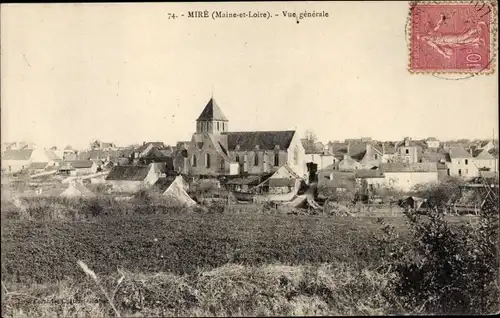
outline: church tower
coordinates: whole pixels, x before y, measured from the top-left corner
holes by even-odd
[[[196,133],[204,133],[219,134],[228,131],[228,120],[223,113],[215,101],[213,96],[209,101],[196,121]]]

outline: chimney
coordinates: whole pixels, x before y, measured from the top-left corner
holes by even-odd
[[[385,154],[385,144],[386,143],[382,142],[382,154]]]
[[[347,155],[350,155],[350,142],[348,142],[347,145]]]
[[[369,152],[372,150],[372,145],[369,141],[366,145],[366,151]]]
[[[473,153],[472,148],[469,148],[469,152],[471,157],[473,156]]]
[[[145,143],[147,142],[143,141],[143,145],[147,144]]]

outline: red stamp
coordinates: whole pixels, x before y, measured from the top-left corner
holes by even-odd
[[[449,2],[435,3],[417,2],[410,5],[410,56],[409,71],[414,72],[471,73],[489,73],[493,71],[492,55],[493,51],[492,45],[495,40],[492,32],[494,24],[495,12],[495,5],[489,2],[476,2],[472,1],[468,3],[457,3]]]

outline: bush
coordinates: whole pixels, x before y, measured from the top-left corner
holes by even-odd
[[[406,212],[411,231],[416,240],[399,241],[393,227],[385,226],[385,241],[379,244],[379,250],[386,265],[393,268],[398,277],[391,283],[395,293],[400,298],[405,310],[414,313],[443,314],[490,314],[498,311],[500,295],[498,285],[498,270],[499,266],[498,251],[498,199],[488,200],[483,210],[479,224],[463,224],[458,227],[451,226],[444,217],[444,212],[436,208],[426,216],[421,216],[413,211]],[[436,189],[436,199],[444,200],[438,196],[448,194],[439,187]]]
[[[460,185],[464,184],[463,180],[458,179],[454,178],[451,178],[444,182],[437,184],[427,184],[419,185],[415,186],[413,193],[417,196],[427,199],[429,206],[441,209],[445,208],[448,203],[459,195],[460,191]]]

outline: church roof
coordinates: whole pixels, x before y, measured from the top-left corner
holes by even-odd
[[[215,120],[224,121],[228,121],[228,120],[222,112],[216,102],[212,97],[207,104],[198,118],[197,121],[210,121]]]
[[[227,136],[227,144],[230,151],[234,151],[238,145],[240,151],[253,151],[257,145],[260,150],[274,150],[277,145],[282,150],[287,150],[290,146],[292,140],[296,131],[251,131],[249,132],[226,132],[222,134]]]

